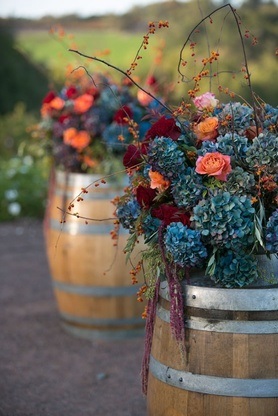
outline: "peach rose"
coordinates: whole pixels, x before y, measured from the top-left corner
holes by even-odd
[[[170,184],[170,182],[166,179],[163,176],[163,175],[158,172],[150,170],[149,172],[149,176],[151,180],[150,188],[153,189],[157,189],[161,192],[162,192],[168,188]]]
[[[196,172],[200,174],[205,174],[209,176],[213,176],[218,179],[223,181],[227,181],[227,176],[232,170],[230,163],[230,156],[222,154],[218,152],[213,152],[211,153],[207,153],[203,156],[198,157],[196,164]]]
[[[197,137],[197,139],[202,141],[209,140],[214,140],[218,135],[218,118],[216,117],[208,117],[199,123],[195,125],[194,131]]]
[[[93,104],[94,100],[93,96],[89,94],[84,94],[82,95],[81,95],[74,100],[74,111],[79,114],[81,114],[87,112]]]
[[[64,131],[63,135],[63,139],[64,143],[73,147],[79,152],[80,152],[89,145],[91,140],[90,136],[86,131],[82,130],[78,131],[77,129],[73,128],[69,128]]]
[[[139,90],[137,94],[137,98],[139,102],[142,106],[148,106],[153,100],[154,99],[145,92],[141,90]]]

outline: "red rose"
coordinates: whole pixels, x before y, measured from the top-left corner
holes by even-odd
[[[155,123],[153,125],[147,132],[146,135],[146,139],[153,139],[156,137],[169,137],[174,141],[178,139],[181,134],[181,130],[180,129],[176,124],[176,122],[174,118],[167,118],[163,116]]]
[[[127,124],[128,122],[128,120],[126,119],[132,118],[133,114],[131,109],[130,107],[125,105],[126,106],[121,107],[115,114],[113,120],[118,124]]]
[[[136,146],[132,144],[130,144],[127,148],[127,150],[123,158],[123,164],[125,167],[126,168],[132,168],[142,162],[142,155],[140,149]]]
[[[154,189],[148,188],[141,185],[139,185],[137,189],[136,194],[137,201],[142,208],[144,208],[149,209],[151,205],[152,205],[157,194],[157,191]]]
[[[44,98],[42,102],[44,104],[49,103],[56,97],[56,93],[54,91],[50,91]]]
[[[172,205],[164,204],[163,204],[158,207],[153,209],[151,213],[152,216],[157,218],[163,221],[164,225],[166,226],[173,222],[182,222],[183,226],[184,225],[190,226],[190,215],[187,213],[181,211],[178,207]]]

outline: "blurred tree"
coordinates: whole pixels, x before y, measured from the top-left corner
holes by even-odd
[[[48,88],[48,77],[45,69],[38,66],[35,67],[29,60],[18,51],[16,50],[12,34],[0,27],[1,60],[0,61],[0,114],[5,114],[13,111],[15,104],[19,102],[24,102],[27,110],[37,110],[40,108],[41,100]]]

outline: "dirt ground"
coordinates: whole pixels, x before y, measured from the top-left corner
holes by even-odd
[[[143,337],[117,341],[94,341],[78,338],[65,332],[61,325],[52,288],[45,251],[41,222],[32,220],[0,224],[0,335],[1,339],[0,358],[0,416],[146,416],[146,400],[141,391],[140,372],[144,341]]]

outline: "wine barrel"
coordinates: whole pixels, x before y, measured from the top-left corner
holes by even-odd
[[[173,338],[170,328],[170,301],[167,283],[161,283],[159,300],[154,328],[151,354],[147,396],[148,416],[278,416],[278,285],[240,289],[227,289],[202,286],[203,277],[199,279],[200,286],[193,284],[188,285],[184,288],[186,309],[185,308],[186,354]],[[276,273],[276,282],[278,276],[276,259],[274,269]]]
[[[125,256],[123,252],[127,237],[126,233],[120,233],[117,248],[114,244],[110,234],[114,227],[113,218],[114,205],[110,202],[115,196],[120,195],[123,189],[123,184],[97,182],[100,176],[56,171],[54,177],[52,189],[50,193],[45,224],[45,237],[48,261],[55,295],[63,327],[70,333],[79,337],[90,339],[118,339],[143,335],[144,329],[144,322],[141,316],[143,309],[142,304],[137,303],[136,294],[139,285],[132,285],[130,275],[131,265],[126,263]],[[72,215],[67,215],[64,222],[64,212],[74,199],[72,213],[78,213],[82,218]],[[77,202],[76,198],[80,193],[82,188],[86,188],[92,183],[87,192],[80,195],[85,200]],[[86,221],[83,217],[95,219]],[[94,183],[100,185],[95,188]]]

